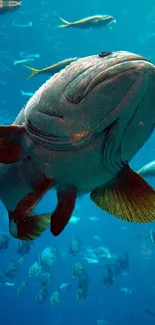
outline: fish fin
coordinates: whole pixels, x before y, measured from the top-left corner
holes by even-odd
[[[51,227],[50,229],[52,233],[54,236],[58,236],[63,230],[69,221],[69,220],[71,217],[72,212],[73,212],[76,200],[76,197],[77,191],[74,189],[68,192],[60,192],[59,190],[57,194],[58,198],[58,203],[56,208],[51,217]]]
[[[21,140],[25,133],[26,132],[24,127],[23,126],[11,125],[9,126],[0,126],[0,163],[8,164],[13,163],[19,161],[26,156],[22,147],[21,146]]]
[[[127,165],[122,172],[121,171],[116,180],[110,187],[106,188],[99,187],[91,192],[90,196],[93,202],[108,213],[128,222],[141,223],[147,223],[155,221],[155,192],[153,188],[138,174],[134,171]]]
[[[70,22],[67,21],[60,17],[59,18],[64,24],[58,26],[58,28],[65,28],[70,26],[71,25]]]
[[[38,237],[50,226],[51,214],[42,214],[40,215],[35,215],[27,216],[23,219],[19,220],[18,222],[14,222],[12,218],[10,216],[9,221],[9,229],[12,236],[21,240],[26,241],[30,241],[34,240]]]
[[[40,200],[47,190],[51,188],[54,184],[54,180],[52,180],[44,178],[43,182],[42,182],[36,186],[36,190],[35,191],[28,194],[19,202],[15,210],[9,212],[9,226],[11,235],[16,238],[23,240],[33,240],[42,234],[50,224],[51,216],[51,214],[47,214],[35,215],[34,214],[30,215],[29,214],[37,203]]]
[[[31,74],[25,79],[28,80],[34,77],[40,73],[42,71],[38,69],[35,69],[35,68],[25,65],[22,66],[30,70],[31,72]]]

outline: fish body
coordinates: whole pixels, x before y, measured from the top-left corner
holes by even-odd
[[[74,215],[72,215],[69,221],[70,223],[75,224],[80,222],[80,218]]]
[[[35,94],[31,92],[26,92],[22,90],[20,91],[22,96],[23,96],[31,97]]]
[[[151,244],[155,244],[155,230],[152,228],[149,233],[149,241]]]
[[[138,171],[139,174],[144,177],[155,177],[155,161],[153,161],[145,165],[140,169]]]
[[[38,53],[31,53],[29,54],[25,52],[20,52],[19,54],[21,55],[19,56],[25,59],[29,59],[30,58],[35,59],[35,58],[39,59],[40,58],[40,54]]]
[[[16,249],[16,252],[22,256],[29,253],[32,247],[32,244],[27,242],[19,241]]]
[[[113,16],[103,15],[95,15],[97,16],[93,16],[79,20],[73,22],[69,22],[60,17],[58,18],[64,23],[61,25],[57,27],[61,28],[72,27],[82,29],[98,28],[103,27],[112,23],[116,23]]]
[[[76,61],[67,69],[63,70],[48,81],[39,89],[28,103],[24,112],[26,124],[25,127],[32,140],[33,160],[38,161],[39,169],[44,171],[47,177],[53,177],[56,173],[56,178],[60,184],[62,181],[66,184],[72,183],[74,187],[79,189],[79,194],[85,194],[92,191],[96,186],[103,185],[103,178],[105,184],[117,175],[121,170],[125,161],[130,161],[140,147],[140,143],[144,138],[140,139],[138,143],[134,142],[128,151],[125,148],[125,141],[131,135],[123,119],[120,127],[117,121],[124,110],[128,111],[128,106],[124,108],[124,104],[119,110],[119,114],[112,110],[113,105],[115,108],[119,96],[122,100],[124,93],[131,96],[130,89],[136,86],[143,90],[141,86],[147,88],[146,81],[142,86],[137,78],[137,70],[141,64],[140,59],[137,64],[137,57],[134,57],[126,63],[120,52],[120,57],[115,57],[115,54],[104,58],[100,58],[96,56],[87,57]],[[110,127],[115,130],[117,135],[117,128],[122,130],[118,132],[119,138],[116,144],[114,155],[115,160],[114,167],[108,160],[105,168],[100,156],[106,135],[104,131]],[[121,87],[116,85],[113,92],[113,98],[110,102],[106,93],[111,91],[112,85],[104,81],[100,82],[101,75],[110,78],[113,72],[112,79],[114,83],[117,79],[117,74],[120,74],[119,79]],[[41,159],[39,159],[37,145],[33,149],[33,140],[48,149],[43,151],[46,156],[46,161],[49,165],[45,168]],[[134,91],[134,95],[129,104],[134,112],[136,103],[139,102],[139,95],[138,91]],[[101,107],[97,115],[94,109],[97,100]],[[134,69],[129,81],[127,77],[125,84],[120,82]],[[117,154],[117,147],[119,148],[121,136],[123,137],[122,141],[121,154]],[[154,70],[154,66],[147,61],[143,64]],[[63,164],[65,171],[61,169],[59,165],[63,154]],[[49,155],[51,148],[53,152],[53,164],[50,164],[51,154]],[[74,161],[68,157],[68,152],[73,151],[73,155]],[[86,170],[82,166],[84,162],[88,165]],[[94,169],[95,176],[93,181],[91,176]],[[51,134],[52,131],[52,137],[44,135],[44,133]],[[131,109],[128,118],[132,118]],[[52,108],[50,102],[51,97],[53,101]],[[109,150],[105,144],[104,151]],[[50,117],[47,120],[47,115],[52,118],[50,124]],[[102,83],[104,91],[100,89]],[[108,100],[109,106],[105,108]],[[95,154],[94,160],[90,158]],[[58,151],[57,156],[53,151]],[[78,169],[80,173],[74,173]],[[74,106],[78,108],[73,110]],[[33,115],[31,113],[33,106]],[[34,132],[33,127],[37,129]],[[101,97],[99,102],[98,96]],[[115,67],[115,59],[117,62]],[[99,135],[103,132],[103,136]],[[71,167],[74,163],[74,168]]]
[[[26,22],[28,23],[20,24],[16,23],[16,19],[15,21],[13,21],[12,25],[19,28],[27,28],[32,27],[33,23],[32,25],[32,21]]]
[[[8,236],[2,233],[0,233],[0,250],[1,252],[9,247],[9,241],[10,241]]]
[[[9,0],[11,1],[4,0],[0,0],[0,14],[2,14],[6,13],[10,11],[12,11],[20,7],[21,5],[21,1],[17,1]]]
[[[15,60],[13,61],[14,65],[20,64],[32,61],[34,61],[34,58],[24,58],[26,59]]]
[[[25,67],[29,69],[31,72],[32,73],[28,76],[27,80],[31,79],[33,77],[37,76],[39,74],[45,74],[52,75],[56,73],[57,73],[63,69],[72,62],[76,61],[78,59],[76,58],[71,58],[64,60],[52,65],[53,66],[49,66],[41,69],[38,69],[28,66],[25,65]]]
[[[5,282],[5,285],[10,286],[15,286],[15,283],[7,282]]]
[[[10,232],[13,236],[22,240],[32,240],[38,237],[49,225],[52,233],[56,236],[61,233],[70,219],[75,206],[76,198],[88,193],[93,202],[103,210],[123,220],[140,223],[151,222],[155,220],[155,192],[137,173],[130,169],[129,162],[148,139],[154,130],[155,120],[154,102],[155,98],[155,68],[153,64],[141,56],[126,51],[118,51],[112,53],[108,52],[79,59],[73,62],[51,78],[39,88],[21,111],[12,125],[0,127],[0,181],[4,185],[0,187],[0,197],[8,211]],[[51,187],[57,191],[57,206],[53,212],[36,215],[33,209],[37,203]]]

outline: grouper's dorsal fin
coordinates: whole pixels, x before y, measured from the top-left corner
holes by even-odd
[[[0,163],[8,164],[16,162],[21,160],[25,155],[24,156],[24,151],[21,145],[21,140],[25,133],[26,132],[24,127],[23,126],[11,125],[9,126],[0,126]]]
[[[109,185],[105,188],[99,187],[91,192],[91,198],[93,202],[108,213],[128,222],[141,223],[147,223],[155,221],[155,192],[153,188],[138,174],[126,166],[122,172],[121,172],[114,183]]]

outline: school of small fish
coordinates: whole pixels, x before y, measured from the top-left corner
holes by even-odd
[[[102,274],[102,283],[108,287],[114,285],[117,277],[122,275],[124,271],[128,272],[130,262],[128,253],[124,252],[121,256],[117,256],[117,254],[111,254],[107,248],[103,246],[81,248],[82,243],[81,240],[75,237],[65,249],[65,254],[61,250],[58,252],[54,246],[45,247],[40,253],[35,261],[27,268],[25,260],[26,256],[33,250],[34,242],[30,242],[18,241],[16,246],[17,260],[12,261],[7,265],[5,269],[0,268],[0,285],[14,287],[16,288],[16,292],[20,295],[25,295],[29,289],[34,286],[34,280],[36,279],[39,292],[34,298],[38,304],[41,304],[48,299],[52,306],[60,304],[63,299],[63,294],[64,292],[68,293],[73,290],[75,280],[77,284],[76,294],[77,302],[81,303],[87,299],[90,279],[84,260],[89,264],[93,263],[94,256],[96,259],[96,264],[103,269]],[[67,282],[64,274],[64,282],[60,283],[54,291],[52,290],[54,280],[52,275],[56,267],[57,259],[57,253],[60,254],[62,259],[67,259],[68,263],[71,257],[75,258],[81,256],[82,261],[74,263],[71,270],[72,276]],[[10,239],[5,233],[0,233],[0,241],[1,253],[9,249],[10,243]],[[27,270],[27,277],[20,282],[17,287],[16,279],[22,265],[24,265]],[[127,294],[127,289],[131,295],[132,294],[131,289],[120,287],[120,291]],[[102,265],[103,261],[105,265]]]

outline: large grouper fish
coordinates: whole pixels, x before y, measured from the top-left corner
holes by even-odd
[[[92,201],[103,210],[121,219],[137,223],[146,223],[155,221],[155,191],[141,176],[129,167],[129,162],[151,135],[155,126],[155,68],[153,64],[143,57],[129,52],[118,51],[113,53],[107,52],[82,58],[72,63],[44,83],[36,92],[21,111],[12,125],[0,127],[0,197],[8,212],[10,233],[16,238],[23,240],[32,240],[39,236],[50,225],[51,232],[56,236],[61,233],[71,217],[77,197],[89,193]],[[57,192],[57,205],[54,212],[36,215],[33,208],[50,188],[55,188]]]

